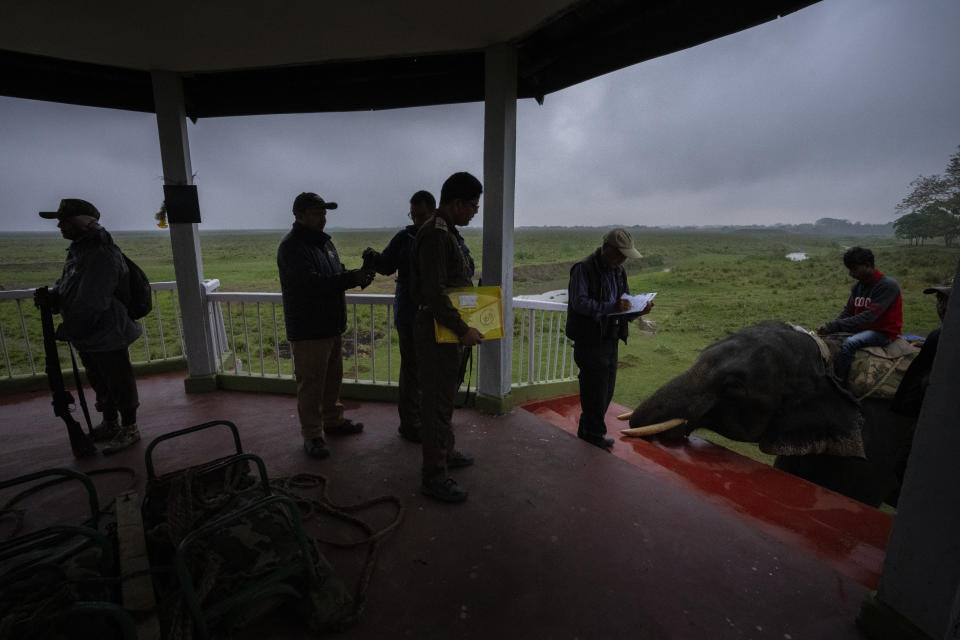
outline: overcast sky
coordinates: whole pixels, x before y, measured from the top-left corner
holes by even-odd
[[[518,103],[516,225],[666,225],[802,223],[829,216],[870,223],[890,222],[913,177],[941,172],[960,143],[960,0],[826,0],[785,18],[681,52],[624,69],[547,96],[542,107],[529,99]],[[341,203],[329,226],[392,227],[404,225],[409,195],[423,187],[438,195],[443,179],[458,169],[482,175],[483,105],[477,103],[378,112],[213,118],[189,125],[190,146],[203,218],[201,229],[279,229],[290,225],[292,197],[306,189]],[[99,207],[108,230],[151,229],[163,195],[155,117],[151,115],[0,97],[0,231],[53,230],[35,212],[56,207],[61,197],[84,197]]]

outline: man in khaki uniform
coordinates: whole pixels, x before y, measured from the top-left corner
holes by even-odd
[[[481,343],[484,337],[476,328],[468,327],[445,293],[448,289],[472,286],[469,266],[461,247],[462,238],[455,227],[468,225],[478,211],[482,185],[478,179],[466,172],[458,172],[449,177],[442,186],[439,208],[419,229],[414,244],[411,264],[413,279],[413,298],[417,305],[414,329],[417,357],[420,367],[422,394],[421,414],[423,458],[421,491],[424,495],[446,502],[463,502],[469,494],[448,475],[448,469],[472,465],[474,460],[472,456],[457,451],[451,423],[463,348]],[[450,329],[459,337],[459,343],[437,344],[435,337],[434,321]]]

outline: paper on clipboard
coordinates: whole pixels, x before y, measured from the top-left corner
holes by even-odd
[[[475,328],[487,339],[503,338],[502,299],[502,294],[500,286],[483,286],[479,287],[460,288],[448,290],[446,293],[454,307],[468,326]],[[453,331],[435,321],[435,338],[438,343],[456,343],[460,340]]]
[[[629,310],[621,312],[616,312],[608,314],[609,316],[632,314],[642,311],[646,306],[658,294],[655,292],[653,293],[649,293],[633,295],[623,294],[620,298],[630,301],[631,307]]]

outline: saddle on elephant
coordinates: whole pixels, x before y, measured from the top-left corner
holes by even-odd
[[[919,346],[901,337],[884,347],[867,347],[859,350],[856,355],[848,377],[848,389],[859,399],[870,397],[893,399],[909,366],[920,350]]]
[[[870,346],[857,351],[847,379],[847,390],[859,400],[866,398],[892,399],[896,392],[909,366],[920,350],[921,340],[908,339],[900,337],[884,347]],[[795,326],[793,327],[812,338],[817,344],[828,370],[832,370],[832,360],[846,334],[833,334],[824,338],[811,331]]]

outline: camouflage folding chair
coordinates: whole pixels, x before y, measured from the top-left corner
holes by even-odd
[[[76,628],[103,638],[121,637],[132,640],[136,637],[134,622],[128,613],[118,605],[119,595],[115,587],[119,571],[114,539],[100,531],[100,507],[97,492],[90,478],[85,474],[66,469],[55,468],[27,474],[0,483],[0,491],[50,478],[19,494],[23,496],[35,490],[70,480],[80,482],[86,493],[90,511],[89,518],[79,525],[52,525],[24,535],[17,536],[0,543],[0,612],[0,637],[34,638],[75,637]],[[4,515],[13,515],[12,500],[5,505]]]
[[[182,595],[200,637],[207,638],[211,628],[217,626],[236,627],[241,626],[289,600],[299,603],[306,601],[309,589],[317,584],[318,580],[313,549],[304,534],[299,510],[294,501],[286,496],[268,496],[202,526],[185,537],[177,547],[175,565]]]
[[[309,594],[318,585],[317,553],[304,534],[299,508],[290,497],[273,495],[263,462],[258,456],[243,453],[237,427],[229,421],[214,421],[164,434],[151,442],[146,450],[147,491],[142,508],[151,561],[156,566],[174,566],[174,575],[154,575],[161,602],[161,619],[169,638],[194,632],[201,638],[209,637],[213,631],[240,626],[290,600],[309,607]],[[155,446],[171,439],[217,427],[229,429],[233,437],[234,453],[211,461],[157,476],[153,461]],[[249,472],[251,462],[257,469],[256,477]]]
[[[193,529],[214,517],[243,506],[253,498],[270,496],[271,492],[264,462],[254,454],[244,454],[237,426],[231,422],[219,420],[204,423],[163,434],[150,442],[145,453],[145,465],[147,473],[146,493],[141,510],[145,527],[152,527],[164,522],[168,524],[169,537],[175,544]],[[234,451],[229,454],[198,465],[157,475],[154,460],[154,451],[164,442],[213,428],[227,428],[232,436]],[[257,467],[259,482],[250,474],[249,462]]]

